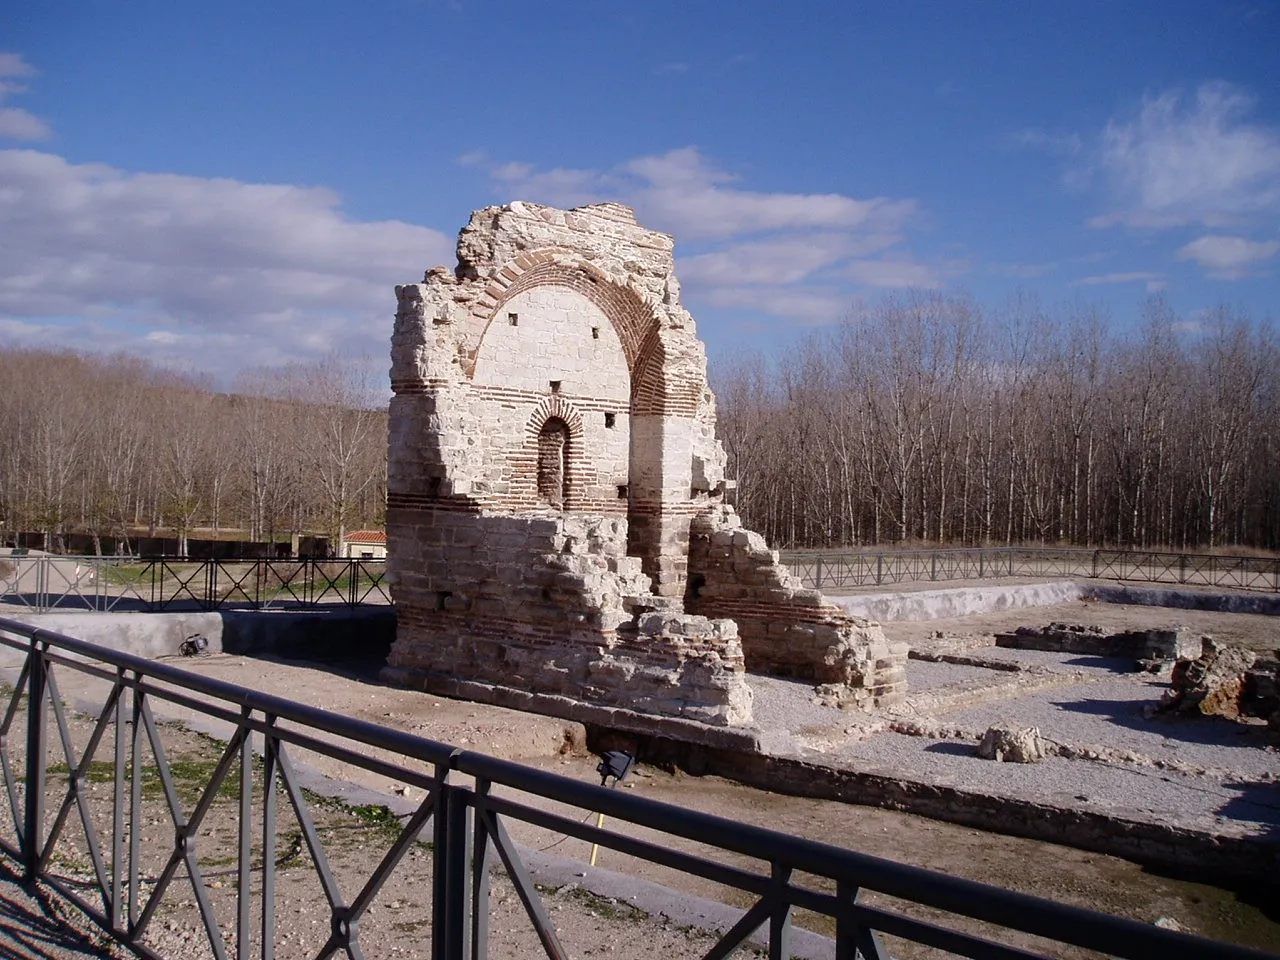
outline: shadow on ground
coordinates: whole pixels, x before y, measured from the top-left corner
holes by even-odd
[[[1262,728],[1236,723],[1225,718],[1170,714],[1162,714],[1149,718],[1143,715],[1144,708],[1152,704],[1129,700],[1094,699],[1085,697],[1077,700],[1060,700],[1053,703],[1055,707],[1066,711],[1103,717],[1115,725],[1197,745],[1225,747],[1255,746],[1266,747],[1266,732]]]
[[[70,956],[102,957],[104,953],[102,938],[87,936],[65,924],[57,911],[75,909],[56,902],[45,893],[25,883],[8,862],[0,861],[0,956],[14,960],[54,959],[63,960]]]

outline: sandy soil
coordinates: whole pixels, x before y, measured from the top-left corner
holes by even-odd
[[[1034,841],[1011,838],[891,811],[775,795],[718,779],[642,768],[621,787],[660,800],[1013,889],[1152,922],[1160,917],[1173,917],[1187,930],[1280,952],[1280,900],[1276,888],[1260,885],[1229,890],[1153,873],[1124,860]],[[183,660],[179,666],[245,686],[262,689],[306,703],[596,783],[595,760],[574,749],[581,741],[579,732],[562,721],[387,687],[376,682],[376,664],[357,661],[319,665],[221,655]],[[1280,621],[1274,618],[1079,603],[955,620],[885,625],[889,635],[910,642],[936,633],[978,634],[1059,620],[1115,628],[1180,624],[1259,649],[1276,647]],[[677,875],[606,850],[601,864],[705,896],[736,900],[712,884]],[[586,860],[588,845],[528,826],[516,832],[518,842]],[[310,759],[328,776],[353,778],[390,796],[414,794],[402,784],[314,757]],[[94,691],[63,680],[62,695],[70,702],[94,700]],[[581,820],[585,811],[563,811]]]
[[[1280,910],[1275,888],[1229,890],[1156,874],[1125,860],[1039,842],[1002,836],[894,811],[777,795],[719,779],[643,767],[622,786],[660,800],[1009,888],[1149,921],[1170,915],[1194,932],[1280,951]],[[594,757],[562,753],[576,735],[564,722],[378,685],[369,666],[358,662],[324,667],[217,656],[194,664],[201,672],[251,686],[270,680],[273,689],[302,701],[554,771],[587,782],[598,782]],[[1057,620],[1097,624],[1107,628],[1182,624],[1231,641],[1269,650],[1280,626],[1274,618],[1081,603],[955,621],[885,625],[890,634],[909,640],[940,632],[974,634]],[[606,865],[714,898],[725,893],[716,887],[607,852]],[[552,834],[527,827],[516,839],[538,849],[559,839]],[[571,839],[556,846],[556,853],[587,858],[587,844]],[[369,782],[378,789],[398,789],[395,784]]]

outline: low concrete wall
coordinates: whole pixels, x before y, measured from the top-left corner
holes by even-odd
[[[11,613],[4,611],[2,615],[6,618],[119,651],[151,659],[179,654],[182,641],[197,634],[207,637],[209,653],[222,650],[223,634],[222,615],[216,612],[191,612],[164,614],[142,613]],[[5,647],[0,649],[0,663],[20,662],[21,656],[17,651]]]
[[[1084,598],[1107,603],[1152,606],[1219,612],[1280,616],[1280,594],[1242,593],[1223,593],[1173,588],[1125,586],[1102,584],[1091,584],[1085,587]]]
[[[363,607],[300,611],[235,611],[164,613],[15,613],[0,610],[0,616],[149,659],[180,654],[181,643],[195,634],[208,639],[207,651],[251,655],[271,655],[292,659],[385,658],[395,634],[395,610],[382,604]],[[8,648],[0,648],[0,664],[17,663],[21,655]]]
[[[828,600],[852,615],[882,622],[915,621],[960,617],[1027,607],[1043,606],[1069,602],[1082,599],[1085,591],[1080,583],[1065,580],[1012,585],[973,586],[913,592],[893,592],[847,596],[828,596]]]
[[[1230,613],[1241,613],[1280,616],[1280,594],[1217,592],[1176,588],[1115,585],[1095,582],[1063,580],[1034,583],[960,587],[930,590],[838,596],[828,596],[828,600],[852,615],[882,622],[917,621],[952,618],[1085,600],[1115,604],[1153,606]]]

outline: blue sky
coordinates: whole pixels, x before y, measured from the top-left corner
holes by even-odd
[[[1280,3],[1270,0],[1187,3],[803,2],[456,2],[373,0],[364,3],[102,2],[11,4],[0,17],[0,343],[134,352],[226,380],[244,367],[311,358],[331,350],[385,357],[396,283],[416,281],[427,266],[451,262],[454,237],[474,208],[521,198],[564,206],[611,198],[634,205],[643,224],[675,235],[684,297],[714,358],[746,345],[772,353],[807,329],[841,320],[854,306],[913,286],[969,295],[993,310],[1019,292],[1037,295],[1048,309],[1085,302],[1105,306],[1118,330],[1133,325],[1149,292],[1162,292],[1190,328],[1202,311],[1224,302],[1274,324],[1280,299]]]

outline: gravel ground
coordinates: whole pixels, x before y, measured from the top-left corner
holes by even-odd
[[[1168,685],[1155,679],[1111,678],[1079,688],[1056,689],[1037,696],[1001,701],[945,713],[946,722],[983,731],[989,726],[1036,726],[1044,737],[1074,744],[1098,744],[1139,753],[1153,759],[1178,760],[1198,767],[1231,771],[1237,775],[1255,778],[1271,772],[1280,772],[1280,756],[1265,748],[1264,729],[1212,718],[1145,718],[1142,711],[1156,701]]]
[[[917,779],[998,795],[1020,797],[1062,806],[1074,806],[1166,822],[1230,830],[1227,820],[1237,820],[1243,833],[1280,829],[1280,785],[1273,783],[1232,785],[1227,781],[1138,767],[1125,767],[1051,757],[1035,764],[997,763],[976,758],[972,744],[884,733],[865,741],[845,743],[833,756],[865,768],[891,771],[894,777]]]
[[[1135,674],[1133,658],[1095,656],[1076,653],[1020,649],[991,646],[968,651],[970,655],[996,660],[1019,663],[1069,671],[1087,669],[1104,673]]]
[[[792,733],[815,728],[843,728],[851,724],[857,717],[837,708],[826,706],[816,702],[813,683],[753,674],[748,679],[753,693],[753,714],[756,726],[765,731],[785,730]]]
[[[1013,690],[988,702],[914,719],[963,729],[977,736],[991,726],[1037,727],[1044,738],[1078,747],[1102,747],[1172,764],[1175,769],[1162,769],[1149,763],[1107,762],[1052,757],[1036,764],[996,763],[978,758],[972,741],[882,732],[866,737],[866,724],[855,724],[856,716],[815,703],[809,684],[752,676],[756,714],[762,728],[784,727],[806,748],[859,768],[991,794],[1221,830],[1251,832],[1280,829],[1280,752],[1267,747],[1264,729],[1214,718],[1146,718],[1143,711],[1158,701],[1168,682],[1150,674],[1134,672],[1130,659],[987,646],[967,652],[971,655],[1063,672],[1083,671],[1086,681],[1030,693]],[[909,692],[941,693],[980,681],[1014,680],[1020,674],[979,667],[911,660],[907,666]]]
[[[1017,674],[988,668],[914,660],[909,660],[906,669],[909,694],[915,694],[927,691],[937,691],[967,681],[982,681],[994,683],[1011,680]],[[986,650],[980,652],[985,656]]]

